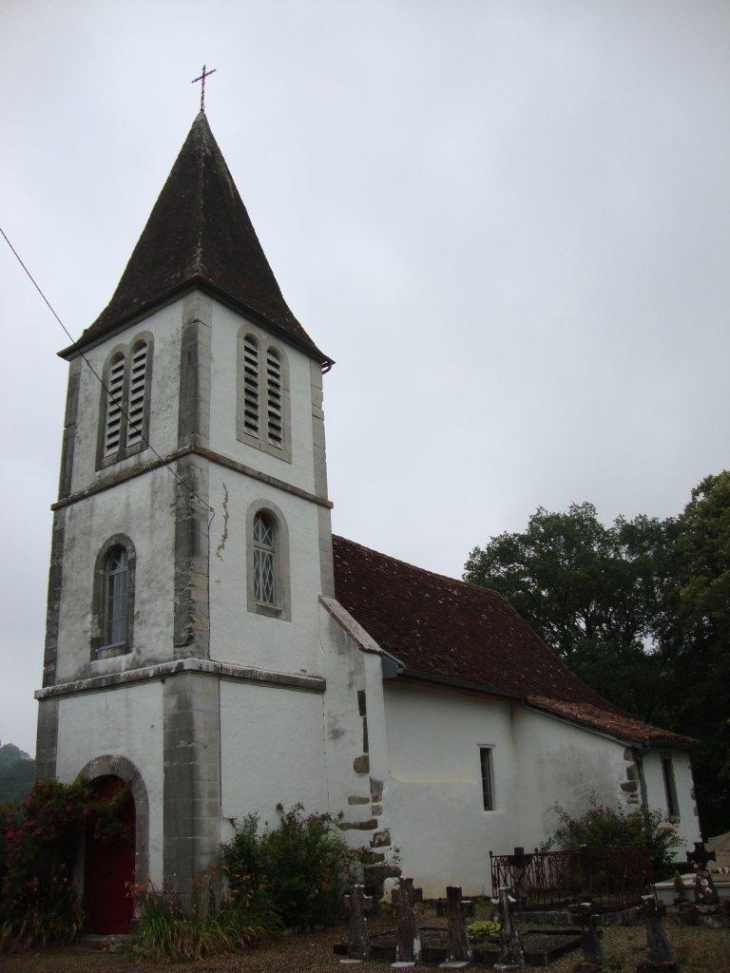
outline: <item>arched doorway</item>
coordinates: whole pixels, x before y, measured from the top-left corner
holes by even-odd
[[[117,934],[131,932],[134,903],[130,887],[135,880],[135,841],[136,823],[135,802],[132,794],[129,790],[120,817],[128,832],[124,837],[106,838],[98,836],[93,827],[88,827],[85,839],[84,872],[84,907],[88,917],[87,925],[90,932],[102,934]],[[113,775],[106,775],[95,779],[91,784],[96,796],[102,798],[116,797],[124,788],[125,784],[121,778]]]

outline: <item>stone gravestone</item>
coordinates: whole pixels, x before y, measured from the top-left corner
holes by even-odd
[[[465,920],[467,914],[473,912],[471,902],[462,899],[462,889],[458,887],[446,887],[446,913],[448,924],[448,961],[440,966],[444,969],[453,969],[465,966],[472,960],[472,952],[469,943]]]
[[[524,847],[519,846],[514,848],[513,854],[505,857],[512,870],[513,882],[513,893],[519,904],[527,899],[527,870],[535,855],[531,853],[525,854]]]
[[[372,907],[372,897],[364,895],[364,885],[355,885],[350,895],[344,896],[349,915],[349,930],[348,959],[360,961],[368,959],[369,954],[369,941],[366,914]]]
[[[394,968],[412,967],[420,959],[421,951],[420,937],[417,920],[414,909],[415,901],[422,901],[422,889],[413,889],[413,879],[400,877],[397,892],[397,899],[399,907],[399,919],[396,937],[396,962],[390,965]]]
[[[693,864],[695,871],[694,896],[696,905],[718,905],[720,901],[718,893],[708,866],[709,861],[716,860],[716,852],[705,849],[704,842],[695,842],[694,851],[686,853],[687,861]]]
[[[597,973],[604,960],[602,948],[600,940],[602,933],[597,927],[599,916],[595,913],[594,904],[590,901],[578,903],[569,910],[581,928],[581,945],[584,959],[573,967],[574,973]]]
[[[665,907],[652,895],[642,897],[646,928],[647,946],[647,960],[637,964],[635,973],[677,973],[678,968],[671,945],[661,924],[661,918],[666,912]]]
[[[512,915],[512,906],[516,900],[510,898],[509,889],[502,886],[499,890],[499,898],[496,903],[499,907],[500,921],[500,954],[498,962],[494,966],[495,971],[502,973],[508,973],[525,969],[524,953],[519,932]]]

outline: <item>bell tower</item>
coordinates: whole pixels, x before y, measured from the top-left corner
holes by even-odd
[[[332,544],[325,458],[321,375],[332,366],[291,312],[282,295],[203,111],[196,118],[109,304],[78,341],[60,354],[70,364],[61,471],[54,517],[43,684],[39,691],[38,774],[67,780],[116,777],[131,784],[136,812],[136,882],[173,880],[184,897],[193,878],[209,865],[221,840],[230,836],[230,821],[252,810],[271,817],[276,803],[302,801],[309,810],[330,810],[323,738],[326,655],[321,638],[320,599],[333,597]]]

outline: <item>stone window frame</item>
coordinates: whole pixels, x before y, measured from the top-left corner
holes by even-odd
[[[151,406],[151,395],[154,349],[153,335],[149,332],[140,332],[128,343],[115,345],[106,358],[102,372],[103,383],[101,393],[97,442],[97,455],[96,470],[102,470],[128,457],[143,451],[148,447]],[[130,404],[130,391],[132,362],[136,350],[142,344],[147,345],[147,355],[145,375],[144,408],[140,440],[131,446],[127,445],[128,422],[127,417]],[[108,392],[112,363],[121,355],[124,359],[124,376],[121,399],[123,413],[121,423],[119,448],[113,453],[105,455],[105,439],[109,398]]]
[[[490,812],[497,810],[497,805],[495,797],[494,745],[478,745],[479,757],[480,777],[483,811]]]
[[[247,325],[242,325],[237,331],[236,366],[236,437],[239,441],[276,457],[288,463],[292,461],[290,374],[288,357],[282,345],[268,338],[260,336]],[[257,436],[246,429],[245,339],[255,342],[257,351],[258,385],[258,409],[259,431]],[[280,364],[281,420],[281,444],[274,443],[268,436],[270,414],[267,360],[269,350],[275,354]]]
[[[98,551],[94,567],[92,606],[91,618],[92,622],[91,649],[91,660],[96,661],[131,653],[133,649],[136,566],[136,551],[130,538],[122,534],[116,534],[109,538]],[[117,548],[122,548],[126,550],[128,575],[127,584],[127,623],[125,640],[121,643],[106,644],[107,618],[107,572],[106,567],[109,554]]]
[[[660,759],[667,812],[667,820],[671,823],[678,823],[680,819],[679,806],[673,760],[671,753],[661,753]]]
[[[287,521],[281,510],[269,498],[260,498],[249,505],[246,517],[246,575],[247,609],[250,612],[287,621],[291,620],[290,544]],[[274,528],[274,604],[263,603],[256,600],[254,588],[254,520],[259,513],[267,516]]]

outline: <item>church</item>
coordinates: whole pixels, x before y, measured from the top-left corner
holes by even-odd
[[[87,839],[79,878],[89,900],[100,885],[110,909],[89,916],[92,930],[106,932],[128,929],[132,910],[125,883],[172,883],[184,899],[243,816],[252,811],[275,827],[280,804],[336,815],[349,844],[368,848],[366,881],[376,889],[401,871],[434,897],[452,883],[475,895],[489,888],[489,854],[540,844],[555,828],[554,804],[576,813],[586,809],[592,794],[603,804],[658,808],[689,843],[700,838],[686,738],[631,719],[583,685],[497,593],[432,573],[332,534],[326,464],[322,379],[334,364],[288,308],[203,111],[197,116],[107,308],[62,355],[69,367],[59,492],[54,511],[43,685],[38,692],[38,774],[70,782],[82,777],[109,794],[126,783],[132,795],[130,852],[111,862]]]

